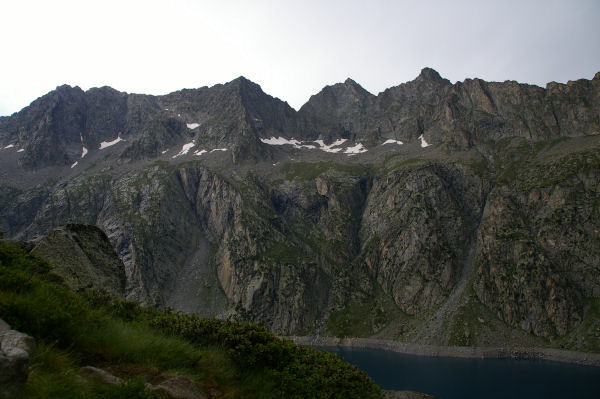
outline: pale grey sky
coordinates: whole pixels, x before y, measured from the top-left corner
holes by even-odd
[[[16,112],[38,97],[64,83],[84,88],[107,85],[126,92],[157,94],[227,82],[241,75],[261,85],[264,91],[287,102],[297,109],[322,88],[350,77],[374,94],[415,78],[423,67],[431,67],[453,82],[475,77],[496,81],[512,80],[544,86],[549,81],[565,82],[582,78],[591,79],[600,69],[600,0],[511,0],[497,1],[373,0],[367,1],[287,0],[210,0],[101,0],[12,0],[0,4],[0,116]]]

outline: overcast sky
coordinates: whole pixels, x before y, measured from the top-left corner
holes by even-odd
[[[261,85],[264,91],[287,102],[297,109],[325,86],[343,81],[349,76],[374,94],[415,78],[423,67],[431,67],[453,82],[475,77],[496,81],[512,80],[544,86],[549,81],[565,82],[582,78],[591,79],[600,69],[600,0],[435,1],[431,0],[301,1],[153,0],[51,1],[6,0],[0,6],[0,116],[16,112],[38,97],[64,83],[84,88],[107,85],[126,92],[157,94],[227,82],[241,75]]]

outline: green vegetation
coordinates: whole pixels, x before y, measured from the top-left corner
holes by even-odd
[[[345,307],[330,314],[327,324],[327,329],[333,336],[344,337],[369,337],[385,328],[391,321],[401,317],[401,311],[394,304],[391,298],[387,301],[379,301],[375,299],[369,298],[363,301],[357,300],[353,300]]]
[[[449,345],[458,346],[477,346],[477,339],[483,327],[484,319],[483,315],[486,313],[485,306],[472,299],[458,309],[452,321],[452,326],[450,332],[450,336]]]
[[[290,341],[279,339],[259,325],[196,317],[143,307],[136,303],[111,299],[108,295],[96,292],[77,294],[68,290],[59,277],[52,274],[46,262],[29,254],[14,244],[0,242],[0,317],[17,329],[33,336],[38,344],[30,359],[30,373],[25,394],[29,398],[155,398],[154,394],[144,388],[145,379],[155,383],[175,375],[186,375],[207,393],[212,387],[223,393],[218,397],[227,398],[381,398],[381,391],[366,375],[334,355],[294,344]],[[89,365],[103,368],[126,380],[121,386],[109,386],[85,380],[80,373],[80,367]]]
[[[538,152],[545,150],[547,151],[560,144],[568,141],[572,139],[569,137],[559,137],[552,140],[540,141],[535,142],[534,145],[535,150]]]
[[[554,186],[566,182],[582,173],[600,169],[600,154],[594,150],[590,150],[572,154],[549,162],[539,162],[522,172],[521,179],[524,183],[525,188]]]
[[[319,176],[330,171],[334,171],[345,175],[358,176],[364,175],[368,167],[358,164],[342,164],[330,162],[317,162],[315,163],[300,162],[296,163],[289,163],[284,166],[283,171],[287,179],[292,179],[296,178],[300,180],[308,181],[316,179]]]
[[[307,256],[300,251],[296,246],[290,245],[284,243],[274,242],[267,250],[257,256],[271,260],[280,264],[299,264],[305,262],[309,262],[310,260]]]
[[[486,179],[490,177],[491,173],[489,162],[485,158],[479,154],[475,155],[468,164],[480,178]]]
[[[388,173],[404,169],[413,169],[421,167],[428,165],[432,162],[430,159],[422,158],[409,158],[397,160],[393,158],[401,157],[398,155],[385,160],[384,165],[384,172]]]
[[[582,172],[599,169],[600,165],[600,156],[596,150],[584,150],[577,152],[571,152],[566,155],[560,151],[551,151],[562,144],[567,143],[572,139],[566,137],[562,137],[553,140],[530,142],[522,138],[509,138],[498,141],[496,145],[494,159],[498,169],[498,183],[510,185],[518,182],[522,189],[526,190],[536,187],[545,187],[554,186],[573,178]]]
[[[565,349],[571,349],[595,353],[600,353],[600,298],[586,298],[584,308],[584,317],[582,323],[576,328],[571,331],[565,336],[554,342],[554,346]]]

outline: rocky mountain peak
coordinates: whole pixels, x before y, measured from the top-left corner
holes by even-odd
[[[348,78],[344,82],[324,87],[318,94],[311,96],[308,102],[302,106],[299,112],[302,114],[317,111],[319,112],[334,113],[340,112],[345,113],[353,111],[358,107],[364,106],[366,102],[371,100],[376,97],[366,90],[352,79]]]
[[[71,86],[67,84],[63,84],[56,87],[55,91],[60,93],[61,92],[67,92],[75,90],[77,91],[81,91],[82,89],[78,86]]]
[[[0,118],[0,145],[20,151],[15,157],[21,166],[33,169],[56,166],[68,167],[81,160],[85,148],[92,156],[103,142],[111,143],[120,136],[125,142],[114,148],[133,147],[122,158],[132,159],[153,158],[163,155],[168,148],[180,147],[195,140],[195,145],[207,150],[218,148],[251,148],[252,159],[260,159],[265,155],[259,139],[281,137],[330,142],[340,139],[363,142],[367,146],[375,146],[391,138],[412,142],[422,135],[432,144],[444,143],[464,148],[482,140],[519,136],[536,139],[556,137],[563,131],[576,132],[597,132],[597,122],[591,104],[597,104],[596,82],[600,80],[599,72],[592,81],[583,79],[566,84],[548,83],[547,90],[514,82],[490,83],[477,79],[470,79],[452,84],[432,68],[423,68],[416,79],[391,88],[375,96],[351,78],[324,88],[316,94],[297,112],[286,103],[265,93],[259,85],[242,76],[224,84],[175,92],[164,96],[154,96],[127,94],[106,86],[84,91],[80,88],[63,84],[11,117]],[[573,120],[573,107],[589,116]],[[532,111],[523,112],[528,106],[545,102],[545,107],[534,107]]]
[[[23,110],[32,109],[37,111],[41,108],[44,109],[47,107],[55,106],[60,102],[69,102],[78,101],[84,95],[84,91],[78,86],[73,87],[64,83],[63,85],[55,87],[56,89],[37,99],[28,107]]]
[[[244,77],[245,76],[240,76],[224,86],[233,87],[239,90],[241,94],[248,93],[258,93],[265,94],[262,89],[261,86]]]
[[[101,87],[93,87],[86,91],[86,94],[92,94],[97,93],[117,95],[126,95],[126,93],[121,92],[109,86],[103,86]]]
[[[351,78],[347,78],[343,83],[338,83],[330,86],[326,86],[317,96],[321,95],[324,96],[329,97],[343,103],[346,100],[352,99],[361,101],[375,96],[369,92]]]
[[[421,71],[419,75],[416,79],[418,81],[425,81],[439,83],[450,82],[446,79],[443,79],[437,71],[431,68],[427,67],[426,67],[421,70]]]
[[[376,97],[350,78],[344,82],[324,87],[318,94],[311,96],[308,102],[302,106],[298,113],[300,120],[300,130],[304,132],[305,138],[321,138],[328,142],[341,138],[354,140],[360,132],[362,127],[362,115],[373,103]]]

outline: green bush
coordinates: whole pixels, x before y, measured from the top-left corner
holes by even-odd
[[[166,311],[157,315],[150,321],[150,325],[167,333],[183,337],[193,342],[205,345],[222,345],[242,368],[264,369],[270,375],[274,390],[273,397],[300,398],[381,398],[381,391],[365,373],[350,365],[334,354],[296,345],[290,341],[278,338],[260,325],[253,323],[241,323],[216,319],[206,319],[191,315],[176,314]]]

